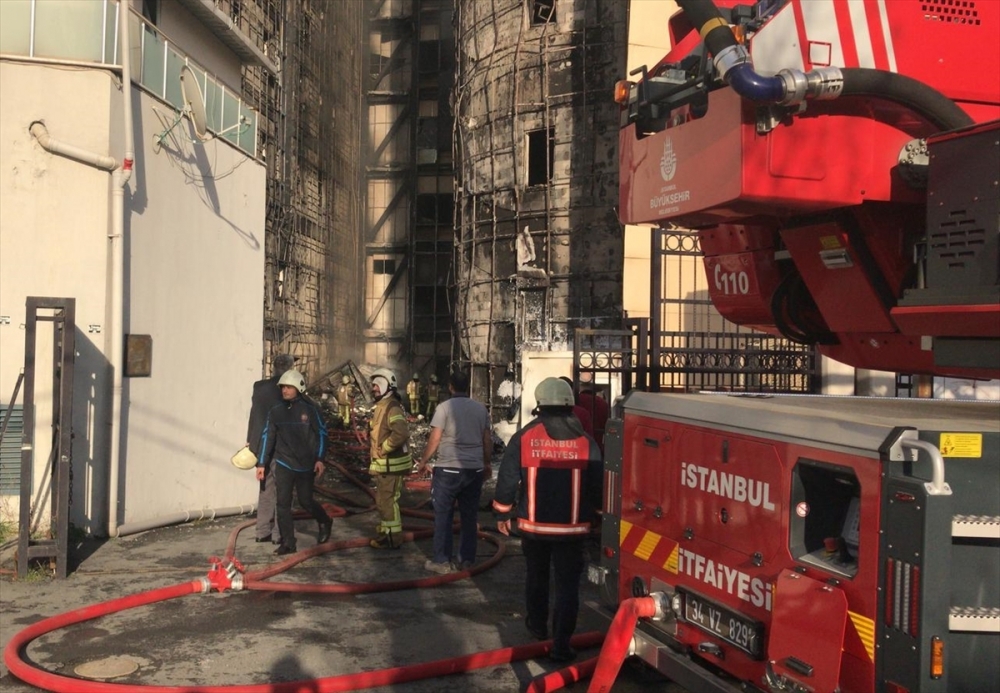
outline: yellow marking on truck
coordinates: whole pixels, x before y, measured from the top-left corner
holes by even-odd
[[[662,537],[655,533],[647,530],[634,553],[637,557],[643,560],[648,561],[656,547]]]
[[[679,545],[675,545],[663,567],[664,569],[676,575],[678,571],[678,561]]]
[[[855,612],[847,611],[864,647],[869,657],[870,661],[874,662],[874,637],[875,629],[873,620]]]
[[[624,545],[625,540],[633,526],[630,522],[621,519],[620,523],[619,542],[619,546]]]
[[[982,458],[982,433],[947,433],[941,432],[938,446],[943,457],[972,458]]]

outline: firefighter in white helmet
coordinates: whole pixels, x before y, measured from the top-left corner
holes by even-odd
[[[420,380],[419,373],[414,373],[411,380],[407,385],[406,390],[409,402],[411,415],[417,417],[420,413],[420,402],[423,389]]]
[[[351,418],[351,410],[355,394],[355,389],[350,378],[346,374],[342,376],[342,382],[336,393],[336,397],[338,404],[338,414],[345,428],[350,428]]]
[[[440,388],[438,379],[435,373],[430,376],[430,383],[427,389],[427,404],[425,416],[428,421],[431,420],[438,405],[440,394]]]
[[[258,459],[257,478],[263,480],[266,467],[272,463],[275,477],[277,516],[281,543],[274,554],[281,555],[295,553],[297,546],[292,508],[293,490],[301,507],[312,514],[318,524],[317,545],[329,541],[332,522],[323,508],[313,497],[314,477],[322,473],[324,466],[323,460],[327,435],[325,424],[317,407],[303,396],[306,381],[299,371],[290,368],[278,380],[283,401],[269,410]]]
[[[370,541],[371,548],[386,549],[398,549],[402,543],[402,522],[398,503],[405,476],[409,474],[412,466],[412,458],[409,446],[409,431],[406,416],[398,393],[395,375],[387,368],[379,368],[371,375],[371,391],[376,403],[370,423],[371,461],[369,470],[376,484],[376,506],[380,519],[376,537]]]
[[[548,638],[550,565],[552,569],[555,589],[552,622],[553,644],[548,657],[557,662],[571,661],[576,654],[570,645],[579,610],[579,585],[584,565],[584,544],[590,532],[594,509],[600,506],[603,469],[600,449],[593,437],[585,433],[580,422],[573,413],[574,395],[571,387],[561,379],[549,377],[540,382],[535,391],[537,417],[513,435],[505,450],[499,470],[493,504],[498,531],[505,535],[511,532],[511,518],[516,515],[526,566],[526,629],[540,641]]]

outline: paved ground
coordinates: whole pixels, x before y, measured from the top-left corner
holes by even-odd
[[[507,554],[492,570],[446,585],[359,595],[296,594],[277,591],[247,591],[190,595],[116,613],[64,628],[38,638],[27,648],[27,658],[42,669],[70,677],[88,673],[110,683],[187,687],[262,684],[314,679],[421,663],[532,643],[523,627],[523,560],[517,540],[506,543]],[[29,580],[14,580],[12,550],[0,554],[0,644],[4,649],[14,635],[40,619],[117,598],[198,579],[208,574],[210,555],[224,556],[229,536],[248,518],[231,518],[164,528],[113,540],[83,542],[74,548],[70,577],[61,581],[38,576]],[[330,552],[301,563],[272,580],[303,583],[348,583],[379,582],[428,577],[422,566],[430,550],[430,540],[424,538],[391,553],[359,548]],[[557,666],[541,658],[426,680],[365,689],[379,692],[446,693],[523,691],[531,679]],[[676,693],[680,690],[639,665],[626,665],[614,689],[617,693],[645,691]],[[270,544],[255,544],[252,527],[241,532],[235,555],[252,571],[275,562]],[[370,533],[375,521],[372,512],[335,519],[333,541],[357,539]],[[16,679],[3,664],[0,668],[0,689],[10,693],[40,690]],[[300,550],[314,545],[315,522],[297,522]],[[578,633],[602,627],[602,619],[584,607]],[[487,560],[497,549],[492,543],[480,541],[479,561]],[[115,665],[135,672],[109,678]],[[587,690],[582,682],[566,689],[576,693]],[[597,599],[587,586],[583,598]],[[480,519],[485,526],[492,518],[484,512]],[[78,690],[72,684],[51,690]],[[315,692],[314,685],[297,689]],[[593,657],[597,649],[581,653]],[[422,500],[411,496],[404,503]]]

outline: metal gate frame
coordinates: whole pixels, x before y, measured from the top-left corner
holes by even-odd
[[[821,390],[820,359],[816,348],[723,321],[724,331],[701,330],[673,331],[665,329],[666,306],[677,306],[704,317],[706,323],[717,323],[719,319],[705,288],[706,297],[683,298],[678,291],[669,296],[664,277],[664,259],[669,256],[690,258],[697,290],[699,277],[704,277],[698,235],[687,231],[656,228],[651,233],[651,294],[649,340],[649,391],[690,391],[709,390],[764,393],[817,393]]]
[[[24,392],[17,572],[20,578],[26,578],[31,559],[55,557],[55,578],[65,578],[67,573],[71,464],[73,389],[75,358],[75,299],[27,297],[26,304],[24,371]],[[48,467],[51,478],[51,538],[31,542],[31,499],[33,487],[36,359],[37,322],[52,322],[54,327],[52,363],[53,373],[53,445]],[[53,311],[52,315],[39,315],[39,311]]]

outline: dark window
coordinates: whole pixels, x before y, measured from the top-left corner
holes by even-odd
[[[544,185],[551,181],[552,175],[552,163],[554,155],[554,140],[552,128],[528,131],[528,151],[527,155],[528,167],[528,186]]]
[[[418,194],[416,198],[417,223],[451,225],[453,221],[454,203],[454,198],[451,193],[441,194],[427,194]]]
[[[533,0],[532,5],[532,14],[531,21],[534,25],[550,23],[555,21],[556,17],[556,0]]]
[[[448,299],[448,291],[447,287],[423,286],[414,288],[414,315],[424,317],[445,315],[449,310]],[[425,328],[430,327],[430,325],[426,325]]]
[[[151,24],[155,25],[158,23],[158,19],[160,6],[160,0],[142,0],[141,13],[144,18]]]
[[[374,274],[391,275],[395,273],[396,264],[394,259],[377,259],[373,261],[373,270]]]
[[[441,46],[439,41],[419,41],[419,57],[418,61],[419,67],[421,73],[436,73],[440,68],[440,50]]]

